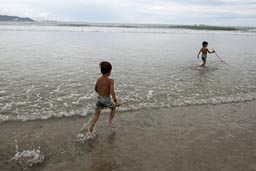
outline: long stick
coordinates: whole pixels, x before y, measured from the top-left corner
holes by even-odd
[[[125,102],[119,103],[120,106],[125,104],[129,104],[128,100],[127,102]],[[110,107],[105,107],[104,110],[106,108],[117,107],[117,105],[114,105]]]
[[[215,50],[213,48],[213,52],[214,50],[215,52],[214,52],[216,56],[222,61],[220,62],[224,62],[227,66],[228,65],[216,52]]]

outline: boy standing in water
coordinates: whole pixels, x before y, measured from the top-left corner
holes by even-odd
[[[105,108],[110,108],[111,110],[108,125],[109,127],[114,128],[116,127],[116,125],[112,123],[113,118],[115,114],[116,107],[118,107],[121,105],[117,102],[114,89],[114,80],[109,78],[110,74],[111,74],[112,66],[109,62],[105,61],[104,61],[100,63],[100,67],[102,75],[97,81],[95,85],[95,90],[98,94],[98,95],[96,103],[96,109],[94,115],[89,124],[88,130],[88,134],[91,135],[93,130],[93,128],[99,117],[101,110]],[[111,95],[114,102],[114,104],[111,100],[110,95]]]
[[[200,66],[200,67],[204,67],[206,63],[207,57],[207,53],[214,53],[215,51],[214,50],[211,52],[209,51],[207,47],[208,47],[208,42],[204,41],[202,43],[202,47],[199,52],[197,56],[198,59],[201,52],[202,54],[202,56],[201,57],[203,62]]]

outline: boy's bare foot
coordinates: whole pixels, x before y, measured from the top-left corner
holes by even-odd
[[[112,128],[116,128],[116,125],[112,123],[108,123],[108,126]]]
[[[92,132],[88,131],[86,134],[86,136],[91,136],[92,134]]]
[[[86,139],[90,139],[93,138],[93,133],[89,131],[88,131],[86,135]]]

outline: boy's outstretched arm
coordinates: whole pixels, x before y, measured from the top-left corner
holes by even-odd
[[[117,102],[116,95],[115,97],[114,85],[114,81],[112,78],[110,81],[110,93],[114,102],[117,107],[121,105],[118,103]]]
[[[201,54],[202,49],[200,49],[198,53],[197,58],[199,58],[200,52]]]
[[[215,53],[215,50],[211,51],[213,52],[209,51],[209,49],[207,49],[208,53]]]

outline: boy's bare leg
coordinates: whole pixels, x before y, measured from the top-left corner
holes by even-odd
[[[200,67],[204,67],[206,63],[204,60]]]
[[[93,128],[99,117],[99,115],[101,111],[102,110],[96,110],[93,117],[90,122],[88,128],[88,133],[92,133],[93,129]]]
[[[113,108],[112,109],[110,113],[109,121],[108,126],[112,128],[116,128],[116,125],[112,123],[112,121],[114,117],[116,109],[115,107]]]

